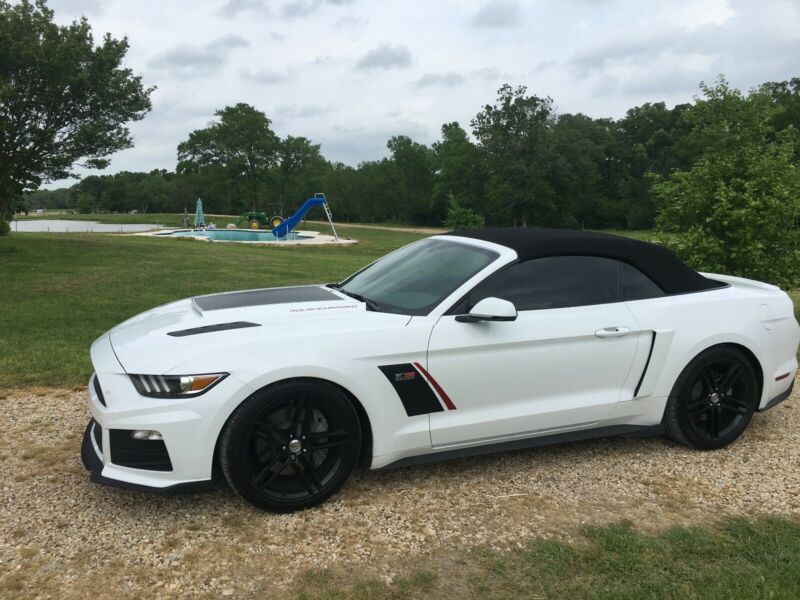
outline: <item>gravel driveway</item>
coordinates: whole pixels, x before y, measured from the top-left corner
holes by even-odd
[[[91,485],[79,459],[80,438],[88,416],[83,392],[48,390],[40,393],[12,392],[3,398],[0,430],[0,597],[54,595],[59,597],[141,595],[142,586],[153,586],[147,597],[166,597],[177,592],[215,596],[272,591],[317,566],[352,564],[390,576],[405,557],[440,548],[449,550],[485,545],[503,548],[536,536],[570,539],[583,524],[596,524],[627,519],[648,530],[673,524],[708,523],[727,514],[776,513],[800,518],[800,399],[797,392],[779,408],[756,416],[743,438],[726,450],[697,453],[661,438],[599,440],[376,473],[358,472],[339,495],[320,508],[292,515],[272,515],[251,510],[224,486],[209,494],[166,497]]]

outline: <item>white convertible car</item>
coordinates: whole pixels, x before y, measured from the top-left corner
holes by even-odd
[[[696,449],[718,449],[732,442],[744,431],[754,412],[769,409],[788,397],[795,378],[800,332],[789,297],[776,286],[726,275],[698,274],[661,246],[604,234],[561,230],[496,228],[455,232],[418,241],[387,255],[339,284],[264,289],[200,296],[168,304],[129,319],[96,340],[90,349],[95,372],[89,383],[91,419],[85,433],[81,456],[94,482],[138,489],[169,490],[204,487],[218,468],[239,496],[259,508],[289,512],[321,503],[341,487],[358,461],[373,469],[612,435],[661,432]]]

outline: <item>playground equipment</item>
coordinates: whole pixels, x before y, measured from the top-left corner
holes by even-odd
[[[296,213],[285,219],[278,215],[267,217],[267,213],[261,212],[244,212],[237,221],[237,227],[241,228],[242,224],[247,223],[250,229],[271,229],[276,238],[284,238],[297,227],[310,209],[316,206],[322,206],[332,230],[333,236],[337,242],[339,238],[333,223],[331,211],[324,193],[317,193],[313,197],[306,199]]]
[[[332,230],[335,241],[338,241],[338,235],[332,220],[332,215],[324,193],[316,193],[314,197],[306,199],[296,213],[284,220],[277,226],[273,227],[272,231],[276,238],[286,237],[301,221],[309,210],[315,206],[322,206]]]

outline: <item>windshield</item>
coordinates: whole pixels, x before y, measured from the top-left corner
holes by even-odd
[[[474,246],[445,240],[426,239],[405,247],[381,259],[348,279],[339,287],[343,292],[356,296],[373,305],[376,310],[414,315],[425,315],[461,285],[500,256],[495,252]]]

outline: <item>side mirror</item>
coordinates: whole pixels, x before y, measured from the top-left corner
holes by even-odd
[[[484,321],[514,321],[517,317],[517,312],[514,304],[509,301],[494,297],[488,297],[478,302],[472,309],[469,314],[456,316],[456,321],[461,322],[472,323]]]

